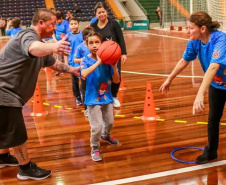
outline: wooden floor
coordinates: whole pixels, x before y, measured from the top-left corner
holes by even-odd
[[[119,92],[119,98],[122,104],[121,109],[115,109],[115,123],[111,134],[120,141],[120,146],[111,146],[102,141],[100,150],[103,157],[103,162],[93,162],[90,156],[90,128],[88,120],[83,116],[82,107],[77,107],[72,92],[70,75],[55,76],[55,72],[41,70],[38,82],[40,86],[45,109],[49,114],[45,117],[33,117],[29,116],[33,108],[32,98],[24,107],[24,115],[29,138],[28,142],[29,154],[33,161],[43,168],[51,169],[53,172],[51,177],[42,181],[19,181],[16,177],[18,167],[9,167],[0,170],[0,185],[13,185],[17,184],[24,185],[35,185],[39,184],[48,185],[73,185],[96,184],[100,183],[108,185],[112,184],[145,185],[161,184],[174,185],[209,185],[226,184],[226,126],[222,124],[220,128],[220,143],[218,160],[212,161],[207,165],[188,164],[177,162],[171,158],[171,151],[178,147],[193,146],[204,148],[207,142],[206,123],[208,110],[207,95],[205,101],[206,109],[203,114],[192,115],[192,105],[202,80],[203,73],[198,61],[192,62],[181,75],[174,80],[168,95],[159,94],[159,88],[182,55],[189,37],[184,33],[175,31],[169,32],[151,30],[135,32],[130,31],[124,32],[128,54],[128,63],[122,66],[123,72],[123,82],[126,90]],[[139,117],[143,114],[145,94],[147,82],[151,83],[153,95],[158,115],[162,120],[151,122],[143,122]],[[197,155],[201,154],[201,150],[193,149],[186,149],[175,152],[174,156],[184,161],[194,161]],[[8,39],[0,39],[0,49]],[[221,122],[226,124],[226,110]]]

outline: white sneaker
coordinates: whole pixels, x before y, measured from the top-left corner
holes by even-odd
[[[84,116],[88,117],[88,109],[86,109],[84,113]]]
[[[113,106],[116,108],[120,107],[121,105],[117,97],[113,97]]]

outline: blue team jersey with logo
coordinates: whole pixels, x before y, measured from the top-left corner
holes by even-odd
[[[83,44],[85,43],[82,43],[78,45],[76,49],[74,57],[76,58],[80,58],[80,59],[88,55],[89,53],[90,55],[90,51],[89,48],[85,45]]]
[[[183,59],[187,61],[191,61],[195,60],[198,55],[199,60],[204,71],[205,73],[211,63],[216,63],[220,64],[220,67],[211,83],[212,86],[216,88],[226,90],[226,34],[220,31],[215,31],[211,33],[210,38],[207,44],[203,44],[200,40],[191,40],[189,41],[186,49],[183,55]]]
[[[113,102],[113,99],[111,91],[111,85],[112,81],[111,78],[113,74],[113,70],[111,66],[106,64],[101,64],[86,78],[86,82],[85,103],[87,106],[98,105],[108,104]],[[81,71],[88,68],[97,62],[97,60],[92,59],[89,54],[85,57],[84,57],[81,63]]]
[[[76,51],[77,46],[83,42],[83,36],[81,31],[78,32],[80,33],[74,34],[71,32],[68,33],[68,40],[66,41],[70,42],[70,47],[72,48],[70,53],[68,57],[68,64],[73,67],[77,67],[81,65],[79,63],[75,63],[74,60],[74,55]]]
[[[65,20],[63,20],[63,22],[59,24],[56,24],[57,29],[55,31],[55,33],[54,31],[57,41],[61,40],[61,37],[60,37],[62,33],[67,34],[69,30],[69,22]]]
[[[6,34],[10,36],[11,38],[19,32],[22,31],[22,28],[13,28],[6,30]]]

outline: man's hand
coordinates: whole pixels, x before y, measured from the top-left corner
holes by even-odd
[[[73,68],[73,75],[78,76],[76,77],[80,77],[80,68],[82,67],[78,66],[80,67]]]
[[[55,43],[54,53],[55,53],[68,56],[71,51],[72,48],[70,46],[70,42],[67,42],[68,37],[67,35],[63,37],[62,40],[59,41]]]
[[[72,48],[70,47],[70,43],[66,41],[62,40],[59,41],[55,43],[54,52],[55,53],[68,56],[71,51]]]

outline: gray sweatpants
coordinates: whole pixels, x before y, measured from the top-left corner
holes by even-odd
[[[91,134],[90,145],[93,149],[94,146],[95,148],[100,146],[100,143],[101,135],[104,137],[110,136],[111,129],[113,128],[114,117],[113,112],[113,103],[109,103],[111,104],[101,105],[87,106],[88,110],[88,114],[89,121],[91,128]]]

